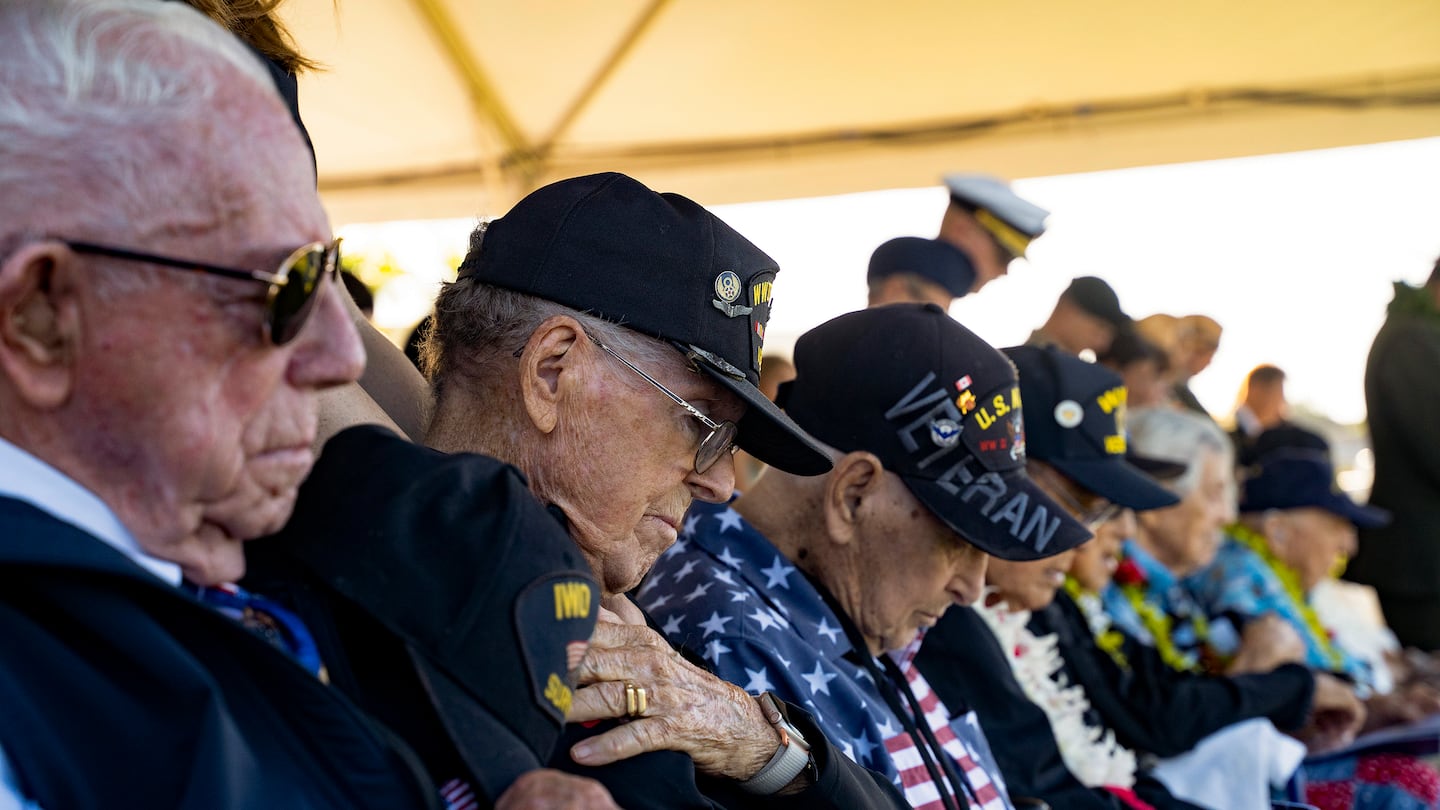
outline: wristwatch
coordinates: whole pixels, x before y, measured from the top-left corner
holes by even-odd
[[[779,701],[767,691],[756,698],[766,719],[779,733],[781,740],[778,750],[763,768],[750,779],[739,782],[739,786],[747,792],[759,795],[772,795],[789,784],[807,768],[815,769],[810,745],[799,730],[789,723]]]

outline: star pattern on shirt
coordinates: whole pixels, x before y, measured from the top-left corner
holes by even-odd
[[[712,612],[711,616],[705,621],[700,623],[699,627],[704,629],[704,633],[701,638],[706,637],[712,634],[723,634],[725,630],[725,625],[734,619],[734,617],[721,617],[718,612]]]
[[[675,614],[670,616],[666,622],[662,627],[662,632],[668,636],[680,633],[680,626],[683,621],[684,616],[680,614]]]
[[[705,596],[712,583],[700,583],[693,591],[686,595],[685,599],[686,603],[692,602],[699,598]]]
[[[749,598],[749,594],[742,590],[730,590],[731,598],[731,602],[744,602]]]
[[[680,539],[669,547],[661,556],[662,559],[683,554],[689,550],[689,544],[685,539]]]
[[[742,561],[739,557],[734,556],[729,546],[725,546],[717,558],[726,565],[737,570],[741,567]]]
[[[821,663],[817,659],[814,671],[810,673],[802,673],[801,675],[811,690],[812,695],[817,693],[829,695],[829,683],[837,678],[837,674],[825,672]]]
[[[719,666],[720,657],[725,654],[731,652],[731,649],[723,644],[720,639],[715,639],[708,643],[701,658],[708,660]]]
[[[773,691],[775,687],[771,682],[768,675],[768,671],[763,665],[757,670],[752,670],[748,668],[743,668],[749,679],[743,688],[748,692],[757,695],[764,692]]]
[[[694,536],[701,518],[699,514],[690,514],[684,519],[681,532],[681,537],[688,539]]]
[[[772,589],[778,587],[789,589],[788,576],[796,571],[794,567],[785,565],[783,557],[777,555],[770,567],[760,569],[760,573],[764,574],[767,578],[766,587]]]
[[[737,585],[730,570],[724,568],[712,566],[711,569],[712,579],[733,587]]]
[[[673,580],[678,583],[687,577],[692,574],[698,563],[694,560],[688,560],[673,576]]]
[[[653,613],[660,607],[667,603],[671,599],[671,594],[666,593],[658,596],[646,605],[645,608],[647,612]]]
[[[754,613],[748,615],[748,617],[756,621],[760,626],[762,631],[778,627],[781,627],[781,622],[777,621],[774,615],[763,607],[758,607]]]
[[[867,731],[862,728],[861,733],[853,737],[854,742],[857,748],[859,757],[856,761],[870,762],[871,757],[871,752],[880,746],[876,743],[872,743],[869,738]]]
[[[732,529],[738,531],[742,529],[742,519],[738,512],[731,508],[725,510],[715,514],[714,517],[721,524],[719,532],[723,533]]]
[[[840,632],[840,628],[829,626],[827,618],[822,616],[820,621],[817,625],[817,633],[824,636],[833,644],[838,644],[838,639]]]

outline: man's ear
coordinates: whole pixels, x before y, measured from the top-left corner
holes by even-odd
[[[535,329],[521,352],[518,372],[523,401],[529,417],[540,432],[548,434],[558,426],[562,400],[568,395],[572,394],[579,380],[580,352],[573,351],[585,334],[578,321],[568,316],[551,316]]]
[[[39,410],[54,409],[64,404],[71,395],[74,384],[74,353],[79,334],[80,311],[75,284],[78,260],[72,252],[57,242],[40,242],[23,246],[0,262],[0,371],[21,400]]]
[[[1288,519],[1284,512],[1272,509],[1263,513],[1261,520],[1261,533],[1272,553],[1280,557],[1284,558],[1293,540],[1293,533]]]
[[[834,543],[848,543],[853,541],[864,518],[862,508],[866,499],[878,496],[884,488],[884,467],[873,453],[858,451],[846,454],[835,461],[832,471],[828,474],[824,495],[824,504],[827,532]]]

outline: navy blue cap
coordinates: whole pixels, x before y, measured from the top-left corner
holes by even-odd
[[[1127,331],[1133,328],[1133,320],[1121,309],[1118,297],[1113,288],[1102,279],[1094,276],[1076,277],[1062,294],[1061,298],[1068,300],[1090,315],[1104,321],[1119,331]]]
[[[1357,504],[1336,486],[1333,467],[1327,452],[1305,448],[1294,447],[1275,450],[1265,455],[1245,470],[1240,510],[1244,514],[1276,509],[1319,508],[1348,520],[1360,528],[1377,528],[1391,523],[1391,513],[1381,508]]]
[[[1092,535],[1028,478],[1025,469],[1026,438],[1015,369],[1005,356],[932,304],[894,304],[841,315],[800,336],[793,355],[797,377],[781,386],[778,399],[798,424],[836,450],[872,452],[938,518],[971,544],[1001,559],[1029,560],[1052,556],[1085,542]]]
[[[1045,461],[1088,490],[1112,502],[1138,511],[1176,505],[1180,499],[1127,461],[1127,439],[1125,424],[1128,392],[1119,375],[1102,366],[1088,363],[1055,347],[1018,346],[1003,350],[1018,368],[1021,392],[1028,407],[1028,444],[1031,457]]]
[[[657,193],[622,173],[604,173],[562,180],[533,191],[504,216],[488,224],[481,241],[461,263],[458,276],[532,295],[593,314],[674,344],[710,376],[742,398],[749,405],[738,425],[738,445],[765,463],[795,474],[814,475],[830,470],[829,458],[758,389],[765,330],[771,312],[773,284],[778,268],[774,260],[700,205],[680,195]]]
[[[868,265],[867,282],[899,274],[909,274],[919,276],[940,285],[955,297],[964,297],[973,286],[976,274],[969,257],[957,247],[947,241],[914,237],[899,237],[883,243],[872,254]]]

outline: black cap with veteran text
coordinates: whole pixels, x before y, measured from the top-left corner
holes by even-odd
[[[1029,416],[1027,420],[1030,456],[1052,465],[1081,486],[1114,503],[1139,511],[1175,505],[1180,499],[1127,460],[1126,414],[1128,393],[1121,377],[1111,370],[1066,353],[1055,347],[1018,346],[1003,350],[1017,368]]]
[[[630,177],[614,172],[562,180],[534,191],[486,227],[482,241],[465,257],[457,275],[553,301],[673,343],[711,377],[738,395],[748,406],[738,425],[738,445],[763,462],[794,474],[815,475],[830,470],[830,459],[758,389],[763,341],[772,306],[773,284],[778,268],[774,260],[700,205],[680,195],[655,192]]]
[[[895,304],[841,315],[800,336],[793,355],[797,378],[781,386],[780,401],[795,421],[817,438],[842,452],[871,451],[943,522],[979,549],[1006,560],[1030,560],[1052,556],[1084,543],[1092,535],[1026,476],[1025,431],[1015,368],[1006,357],[932,304]]]

